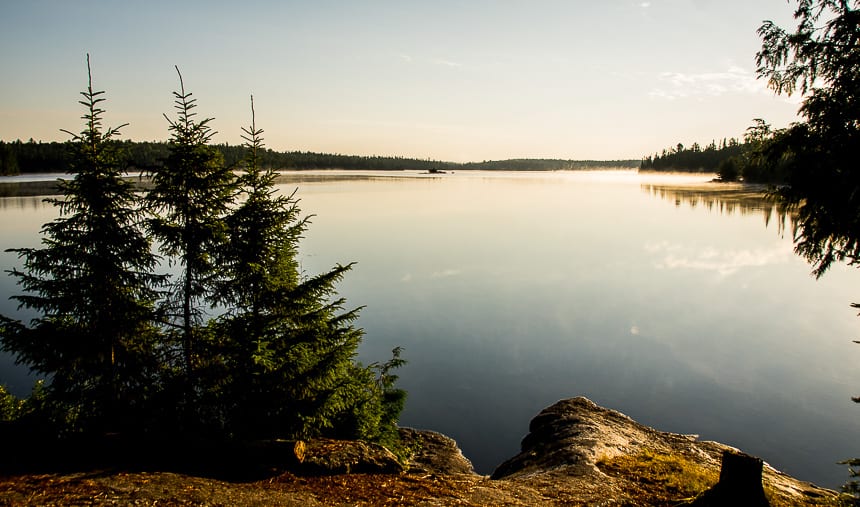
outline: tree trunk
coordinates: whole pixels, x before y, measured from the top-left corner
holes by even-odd
[[[761,459],[743,453],[731,451],[724,451],[719,482],[696,499],[691,505],[699,507],[726,506],[742,505],[752,507],[769,507],[769,502],[765,496],[762,484],[762,477],[763,463]]]

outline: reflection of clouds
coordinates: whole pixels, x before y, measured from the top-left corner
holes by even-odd
[[[722,276],[729,276],[744,268],[757,267],[786,262],[792,258],[792,253],[782,248],[747,250],[721,250],[711,247],[700,250],[666,242],[645,244],[645,250],[657,256],[663,256],[655,264],[658,269],[685,269],[714,272]]]

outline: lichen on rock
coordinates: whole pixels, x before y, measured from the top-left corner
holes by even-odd
[[[595,501],[600,498],[628,499],[639,501],[649,492],[640,485],[634,466],[625,470],[605,465],[616,459],[616,465],[624,460],[641,461],[643,456],[665,456],[717,478],[719,474],[723,453],[727,451],[734,453],[739,451],[721,443],[699,440],[698,436],[663,432],[638,423],[620,412],[599,406],[587,398],[579,397],[559,401],[545,409],[532,419],[527,436],[522,440],[520,453],[498,466],[491,477],[528,485],[552,484],[557,488],[580,488]],[[784,505],[832,505],[836,498],[836,493],[790,477],[764,463],[762,477],[766,492]],[[674,500],[685,500],[682,496]],[[655,489],[652,479],[651,490]]]

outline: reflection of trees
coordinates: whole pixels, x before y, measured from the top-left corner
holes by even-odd
[[[439,176],[410,173],[395,173],[380,175],[334,173],[290,172],[279,174],[274,181],[279,184],[317,183],[323,182],[328,183],[343,181],[376,180],[386,180],[412,178],[437,179]],[[51,180],[27,181],[0,181],[0,198],[34,196],[55,196],[59,194],[57,179]],[[127,180],[131,181],[141,190],[148,189],[151,185],[148,177],[134,174],[126,177]]]
[[[440,177],[435,175],[397,172],[393,172],[384,174],[369,174],[365,173],[349,174],[341,172],[329,172],[296,171],[292,172],[284,172],[278,173],[274,180],[275,184],[323,183],[347,182],[368,181],[387,181],[408,179],[412,180],[419,179],[431,179],[436,180]]]
[[[12,182],[6,182],[0,183],[0,197],[27,196],[40,196],[55,195],[59,194],[57,180],[50,181],[34,181]]]
[[[705,184],[686,185],[641,184],[642,191],[656,197],[675,203],[676,208],[685,205],[694,209],[700,207],[726,215],[738,214],[743,215],[762,215],[767,226],[775,218],[781,227],[785,225],[787,214],[777,203],[766,195],[766,187],[762,185],[719,183],[703,183]]]
[[[43,197],[35,196],[14,196],[8,197],[0,195],[0,210],[4,210],[9,209],[13,210],[18,209],[26,209],[39,210],[48,207]]]

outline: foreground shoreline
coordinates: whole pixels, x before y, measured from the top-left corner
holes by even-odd
[[[295,445],[267,446],[264,454],[255,454],[256,465],[264,465],[259,456],[266,456],[266,465],[252,471],[240,461],[217,463],[229,459],[230,453],[210,448],[204,467],[136,466],[92,466],[51,471],[47,468],[15,471],[14,463],[7,463],[0,478],[0,505],[360,505],[506,505],[527,506],[550,505],[674,505],[691,500],[718,480],[721,453],[732,448],[719,443],[699,441],[696,436],[667,433],[642,425],[616,411],[600,407],[584,397],[562,400],[540,412],[532,421],[520,453],[499,466],[491,477],[476,474],[453,440],[432,431],[401,429],[406,447],[414,451],[405,466],[383,448],[356,443],[321,440],[302,444],[298,461]],[[765,465],[763,475],[764,488],[771,505],[838,505],[837,493],[793,478]],[[656,464],[666,465],[654,474]]]

